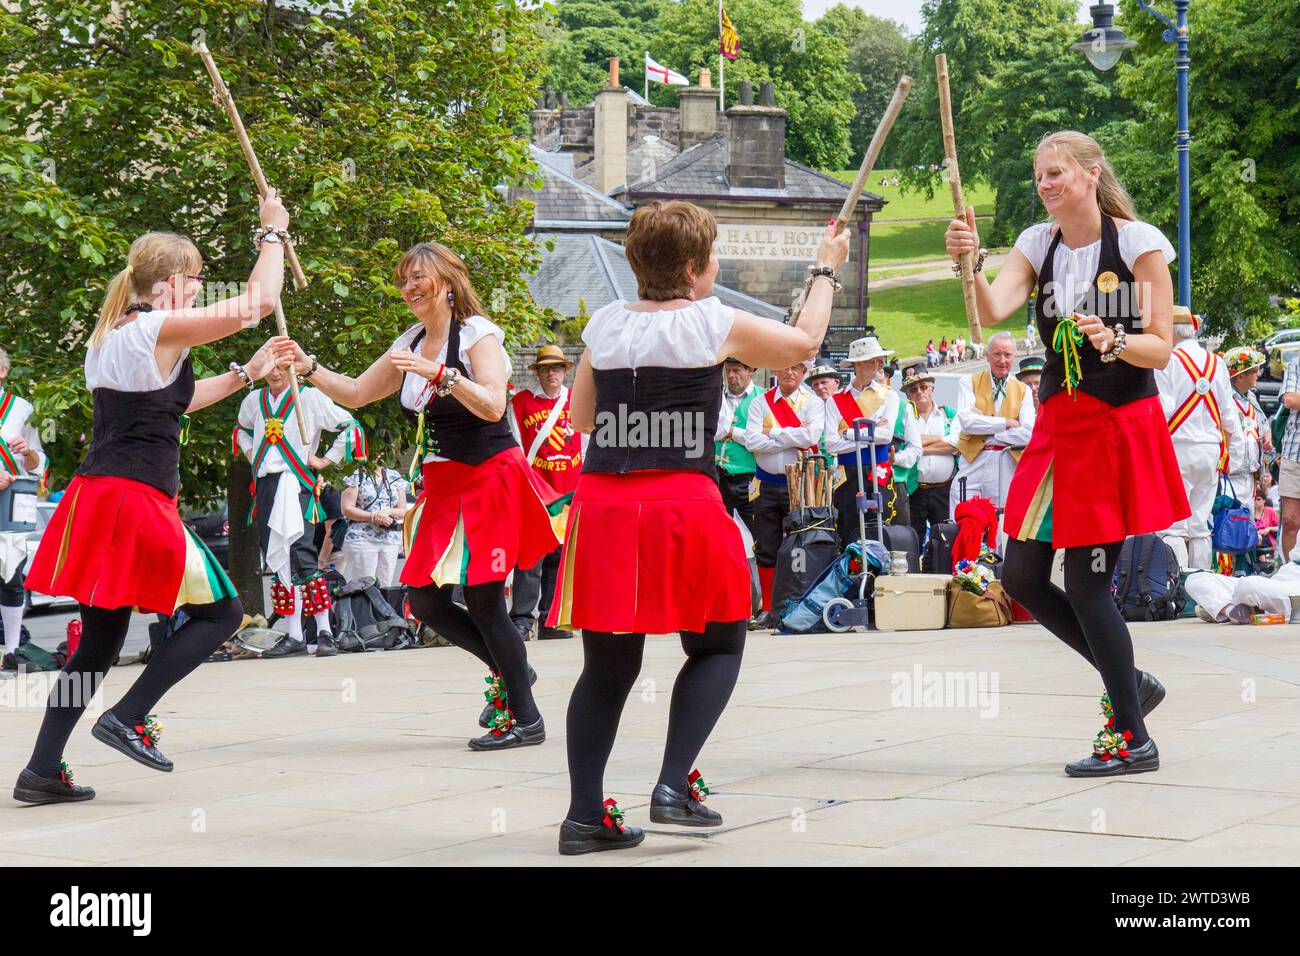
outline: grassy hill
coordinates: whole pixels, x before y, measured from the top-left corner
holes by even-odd
[[[922,354],[927,341],[933,337],[937,345],[941,338],[967,334],[968,329],[963,304],[960,281],[955,278],[887,289],[869,294],[868,320],[875,328],[884,347],[894,349],[898,355],[904,357]],[[1023,337],[1026,323],[1025,313],[1021,310],[1007,319],[999,328],[1012,332],[1018,339]],[[983,337],[986,342],[993,330],[985,327]],[[991,270],[990,278],[997,274]]]

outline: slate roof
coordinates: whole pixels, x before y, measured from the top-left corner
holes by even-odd
[[[690,147],[656,169],[655,175],[614,190],[610,194],[618,199],[633,195],[669,194],[678,195],[701,195],[736,198],[801,199],[808,198],[842,202],[851,189],[848,185],[833,177],[787,159],[785,163],[785,187],[781,189],[763,188],[732,188],[727,180],[728,141],[722,137]],[[882,208],[885,202],[883,198],[864,191],[861,197],[873,211]]]
[[[534,228],[539,231],[551,229],[618,229],[624,227],[630,218],[632,209],[557,168],[547,161],[545,152],[532,145],[533,158],[538,162],[538,175],[543,181],[543,189],[535,192],[530,188],[519,189],[519,197],[534,200]]]
[[[634,179],[641,178],[643,171],[647,178],[652,178],[678,155],[677,147],[656,135],[651,134],[635,139],[628,147],[626,170]],[[596,166],[594,159],[573,171],[574,177],[590,184],[594,180]],[[624,187],[620,185],[614,192]]]
[[[577,315],[579,298],[583,300],[589,313],[614,300],[634,301],[638,298],[636,279],[621,245],[597,236],[554,233],[534,235],[536,241],[553,240],[554,250],[541,249],[541,263],[537,273],[527,278],[533,298],[541,306],[551,308],[566,316]],[[724,286],[714,285],[714,294],[724,303],[764,317],[780,320],[784,317],[784,310]]]

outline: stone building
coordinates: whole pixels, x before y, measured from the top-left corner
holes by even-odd
[[[534,151],[545,186],[530,196],[537,201],[535,235],[588,233],[616,243],[621,240],[612,207],[602,206],[595,196],[602,196],[621,206],[628,214],[654,200],[685,199],[710,210],[718,221],[719,286],[785,313],[802,281],[826,222],[838,214],[850,188],[839,180],[785,158],[786,111],[775,106],[773,86],[765,82],[755,103],[750,84],[741,83],[738,103],[721,113],[709,69],[700,70],[698,85],[678,88],[678,107],[655,107],[618,83],[618,60],[611,60],[609,81],[589,106],[571,108],[564,96],[549,95],[531,116]],[[839,275],[844,287],[836,296],[826,351],[838,354],[866,325],[869,305],[866,286],[871,216],[885,205],[880,197],[864,192],[852,219],[852,254]],[[566,266],[559,264],[543,285],[553,290],[563,285]],[[601,214],[598,222],[582,218],[595,211]],[[582,213],[558,215],[557,209]]]

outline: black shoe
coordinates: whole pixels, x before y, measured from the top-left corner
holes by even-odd
[[[770,629],[774,627],[776,623],[770,611],[762,611],[751,620],[748,626],[748,630],[757,630]]]
[[[557,628],[546,626],[539,629],[538,640],[568,639],[574,636],[572,632],[567,631]]]
[[[1151,673],[1142,671],[1138,681],[1138,693],[1142,718],[1147,716],[1162,702],[1166,695],[1166,689]]]
[[[650,810],[650,821],[656,823],[700,827],[711,827],[723,825],[722,815],[706,807],[704,803],[688,794],[682,794],[665,784],[658,784],[653,791]]]
[[[60,775],[53,778],[41,777],[29,769],[23,769],[18,779],[13,794],[14,800],[34,804],[43,804],[86,801],[95,798],[95,792],[93,788],[76,785],[72,783],[71,773],[65,769]]]
[[[105,711],[92,728],[92,736],[123,754],[150,768],[165,772],[173,771],[173,763],[157,748],[157,736],[161,729],[152,723],[149,717],[144,723],[133,727],[123,723],[110,711]]]
[[[561,826],[558,845],[560,855],[579,855],[591,852],[629,848],[639,845],[644,841],[645,835],[643,829],[630,825],[582,824],[566,819]]]
[[[318,635],[317,648],[315,654],[318,657],[328,657],[337,656],[338,652],[338,646],[331,632],[325,632]]]
[[[1104,777],[1154,771],[1159,769],[1159,754],[1153,739],[1149,739],[1146,743],[1129,751],[1127,757],[1112,753],[1107,759],[1102,759],[1096,752],[1086,758],[1066,765],[1065,772],[1068,777]]]
[[[262,652],[262,658],[279,658],[306,653],[306,643],[286,635],[279,639],[274,646]]]
[[[513,623],[522,640],[526,642],[532,639],[534,632],[534,620],[530,617],[528,618],[513,619]]]
[[[517,747],[538,745],[544,742],[546,737],[544,721],[540,716],[533,724],[525,725],[517,722],[507,731],[498,736],[491,733],[468,741],[469,749],[477,751],[491,751],[509,749]]]

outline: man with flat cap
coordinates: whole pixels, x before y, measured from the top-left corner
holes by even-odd
[[[538,376],[539,392],[521,388],[511,399],[510,424],[529,462],[543,480],[562,495],[573,491],[577,483],[583,459],[582,436],[573,427],[570,415],[570,394],[564,380],[572,365],[559,347],[549,344],[540,347],[535,360],[529,367]],[[516,568],[513,580],[511,618],[526,640],[536,618],[544,623],[553,597],[561,549],[557,548],[531,568]],[[571,638],[571,633],[542,625],[539,630],[538,639]]]

